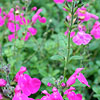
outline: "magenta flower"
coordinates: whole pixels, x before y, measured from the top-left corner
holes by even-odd
[[[15,24],[11,22],[8,22],[7,27],[8,25],[8,29],[12,32],[15,32],[15,28],[16,29],[17,32],[20,28],[18,24],[16,24],[16,28],[15,25]]]
[[[73,30],[70,34],[70,37],[72,37],[76,34],[75,33]],[[68,37],[69,29],[67,29],[67,32],[66,30],[65,35],[67,35]]]
[[[15,39],[15,33],[12,33],[14,34],[8,35],[8,40],[11,41],[13,40],[11,39]]]
[[[0,7],[0,26],[3,26],[5,22],[6,17],[5,16],[3,17],[1,16],[2,10]]]
[[[19,71],[19,73],[18,71],[14,79],[17,83],[18,81],[20,76],[23,75],[24,72],[27,71],[26,67],[22,66]]]
[[[33,35],[31,36],[36,35],[37,31],[38,30],[32,27],[30,27],[29,29],[28,27],[28,31]]]
[[[73,42],[78,45],[83,45],[81,44],[85,45],[89,43],[92,38],[90,34],[88,34],[83,31],[79,31],[76,36],[73,37]]]
[[[3,100],[3,97],[1,93],[0,94],[0,100]]]
[[[61,96],[56,87],[53,87],[52,91],[54,92],[51,94],[50,94],[45,90],[41,92],[47,96],[44,96],[40,99],[43,100],[63,100],[62,96]]]
[[[36,6],[31,9],[33,11],[37,10],[37,7]]]
[[[66,0],[54,0],[54,2],[58,4],[59,3],[60,4],[64,2]]]
[[[23,73],[26,71],[26,67],[21,67],[19,72],[16,74],[15,79],[15,80],[18,84],[18,85],[21,89],[22,93],[26,95],[27,96],[28,96],[35,93],[39,90],[41,83],[42,82],[38,79],[36,78],[32,78],[28,75]]]
[[[66,85],[63,81],[61,84],[62,87],[65,87]]]
[[[1,7],[0,10],[0,16],[2,12],[2,11]]]
[[[39,17],[39,15],[42,11],[42,9],[38,9],[38,10],[32,18],[32,23],[33,21],[34,25]]]
[[[7,83],[7,81],[3,79],[0,79],[0,87],[5,87],[5,86]]]
[[[44,17],[39,16],[39,19],[40,23],[46,23],[46,18]]]
[[[52,85],[49,81],[47,84],[48,87],[51,87]]]
[[[35,78],[31,78],[29,75],[25,74],[24,75],[19,77],[18,84],[21,88],[22,92],[28,96],[35,93],[39,90],[41,83],[41,81],[39,79]]]
[[[95,23],[96,24],[94,24],[92,29],[90,33],[92,34],[90,35],[93,35],[95,39],[99,39],[100,37],[100,24],[97,20]]]
[[[25,17],[21,16],[23,17],[18,19],[20,24],[21,25],[25,25],[30,23],[30,20],[28,18],[26,21]]]
[[[56,87],[53,87],[52,91],[54,92],[50,95],[51,99],[52,100],[63,100],[62,96],[61,96]]]
[[[21,89],[19,85],[17,85],[15,89],[15,94],[12,100],[35,100],[31,98],[27,98],[29,97],[23,93],[21,93]]]
[[[28,28],[29,33],[28,31],[25,37],[24,41],[26,41],[30,38],[31,34],[32,36],[36,35],[37,31],[38,30],[32,27]]]
[[[100,19],[99,18],[99,17],[93,14],[89,13],[85,10],[88,10],[84,7],[80,7],[82,8],[78,8],[78,11],[77,9],[76,14],[78,14],[78,17],[81,22],[87,21],[91,19],[92,18],[96,20]]]
[[[89,87],[91,86],[89,85],[88,84],[88,83],[86,79],[82,73],[78,73],[80,74],[77,76],[76,76],[79,81],[84,84],[88,86]]]
[[[24,41],[27,41],[31,35],[30,32],[27,32],[26,36],[25,37]],[[22,37],[22,39],[23,39],[23,38]]]
[[[76,81],[77,78],[81,83],[82,83],[88,86],[89,88],[90,86],[89,87],[88,83],[86,79],[82,73],[80,73],[82,69],[83,71],[83,68],[78,68],[74,71],[76,72],[68,79],[66,83],[68,88],[69,86],[73,85]],[[78,74],[79,74],[79,75],[78,76]]]
[[[71,91],[76,89],[73,87],[69,87],[71,88],[67,90],[63,93],[66,94],[68,99],[71,100],[82,100],[82,95],[80,94],[75,94],[75,92]]]
[[[3,26],[5,22],[5,16],[3,19],[2,16],[0,16],[0,26]]]

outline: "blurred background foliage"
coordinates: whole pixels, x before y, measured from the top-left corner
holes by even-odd
[[[28,17],[32,16],[35,13],[30,13],[31,7],[36,6],[43,9],[43,12],[41,12],[41,15],[47,18],[47,22],[45,24],[41,24],[37,21],[36,25],[34,26],[37,28],[38,32],[36,36],[30,38],[28,41],[24,42],[21,40],[17,39],[16,42],[13,41],[11,42],[8,41],[8,34],[11,34],[9,30],[5,27],[7,26],[0,27],[0,43],[2,47],[2,53],[3,61],[1,61],[0,67],[3,65],[1,64],[5,65],[10,64],[11,68],[10,77],[10,81],[11,83],[15,75],[19,70],[21,66],[26,66],[28,70],[27,73],[32,77],[36,77],[40,79],[41,79],[42,83],[40,91],[35,95],[31,95],[34,97],[39,98],[43,95],[37,95],[40,94],[42,90],[46,89],[50,92],[52,88],[48,87],[46,87],[48,82],[55,83],[55,80],[59,79],[60,76],[63,75],[64,63],[64,59],[67,55],[67,38],[64,34],[67,28],[65,27],[64,22],[65,18],[68,14],[62,10],[62,8],[63,4],[58,5],[53,2],[53,0],[32,0],[28,9],[29,15]],[[85,69],[83,72],[88,81],[90,86],[92,86],[90,88],[86,87],[85,88],[82,84],[78,83],[75,84],[77,92],[78,93],[82,93],[84,100],[100,100],[100,42],[99,38],[98,40],[93,39],[89,45],[85,46],[79,46],[75,45],[71,40],[71,47],[70,56],[71,54],[70,62],[66,67],[66,78],[69,78],[71,74],[75,71],[76,68],[80,67],[84,67]],[[100,19],[100,0],[83,0],[83,4],[85,4],[89,3],[88,10],[91,13],[98,15]],[[14,1],[15,0],[0,0],[0,6],[5,12],[9,12],[10,9],[15,6]],[[95,20],[91,20],[83,25],[87,25],[87,34],[91,30]],[[20,1],[16,3],[21,7],[25,6],[23,5],[25,4],[21,1]],[[3,72],[0,72],[0,78],[3,74],[3,78],[6,77]],[[16,47],[14,50],[14,43],[16,43]]]

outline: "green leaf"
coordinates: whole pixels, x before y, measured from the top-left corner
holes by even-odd
[[[80,56],[77,55],[70,57],[70,61],[73,60],[82,60],[83,58],[83,56]]]
[[[63,57],[59,55],[55,55],[51,57],[51,60],[59,60],[59,61],[63,60]]]
[[[94,92],[100,95],[100,87],[99,86],[95,86],[92,88]]]
[[[44,77],[42,80],[42,81],[46,86],[48,82],[53,83],[51,84],[55,84],[55,78],[51,77]]]

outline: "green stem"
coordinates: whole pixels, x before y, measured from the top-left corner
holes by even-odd
[[[66,58],[65,56],[65,61],[64,74],[64,81],[65,83],[66,71],[66,66],[68,63],[70,56],[70,34],[72,29],[74,16],[74,0],[72,3],[71,16],[72,14],[71,20],[71,24],[69,29],[68,38],[68,44],[67,51],[68,49],[67,56]]]

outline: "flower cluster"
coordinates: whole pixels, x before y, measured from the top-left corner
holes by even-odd
[[[23,13],[18,12],[20,11],[20,9],[18,5],[14,11],[14,7],[13,9],[12,7],[8,13],[4,12],[2,12],[2,9],[0,8],[0,26],[3,26],[6,22],[7,20],[7,25],[6,25],[10,32],[12,32],[12,34],[8,35],[8,40],[11,41],[16,38],[16,39],[19,38],[18,35],[18,30],[22,29],[21,28],[21,26],[27,27],[27,25],[29,25],[31,26],[27,28],[26,31],[24,29],[22,33],[19,33],[23,35],[23,34],[26,36],[20,38],[25,41],[29,39],[32,34],[32,36],[36,35],[37,31],[37,29],[32,26],[36,23],[37,19],[38,21],[39,19],[40,23],[44,23],[46,22],[46,18],[45,17],[41,17],[40,14],[42,11],[42,9],[38,9],[37,11],[37,7],[33,7],[31,11],[32,13],[32,11],[36,11],[37,12],[33,15],[32,19],[27,19],[25,14]],[[1,15],[3,13],[3,18]],[[15,12],[15,16],[14,14]]]
[[[62,92],[64,92],[62,96],[59,91],[59,89],[62,87],[58,88],[53,85],[52,92],[54,92],[50,94],[46,91],[48,90],[43,90],[42,93],[46,95],[44,96],[40,99],[36,99],[39,100],[64,100],[63,97],[63,95],[66,95],[66,99],[67,98],[70,100],[82,100],[82,96],[81,94],[77,94],[74,92],[75,88],[73,87],[70,86],[74,84],[75,84],[77,78],[82,84],[88,85],[86,86],[91,87],[88,84],[87,80],[86,79],[82,73],[80,72],[85,68],[78,68],[74,71],[76,72],[68,79],[66,83],[62,82],[61,85],[64,88],[62,89],[67,88],[69,88],[65,91]],[[39,90],[41,83],[41,81],[39,79],[35,78],[31,78],[28,74],[24,74],[25,71],[27,71],[26,67],[24,67],[22,66],[19,71],[18,73],[17,71],[16,77],[15,75],[14,81],[18,83],[17,84],[15,88],[15,92],[14,96],[12,100],[35,100],[32,98],[27,97],[30,96],[30,95],[35,93]],[[2,79],[0,79],[0,87],[5,87],[7,83],[6,80]],[[3,98],[2,94],[0,94],[0,100],[4,99]],[[47,83],[49,84],[47,85],[51,87],[52,85],[51,83]]]
[[[80,72],[85,68],[78,68],[74,71],[76,72],[67,80],[66,85],[63,81],[61,84],[62,87],[65,88],[63,87],[67,88],[66,87],[70,89],[67,89],[65,92],[64,90],[64,95],[66,95],[66,97],[70,100],[82,100],[82,95],[81,94],[77,94],[72,90],[76,90],[75,89],[74,87],[71,87],[71,85],[75,84],[77,78],[82,84],[88,85],[86,86],[90,87],[88,84],[87,80],[86,79],[82,73]],[[45,90],[41,92],[47,96],[44,96],[40,99],[43,100],[64,100],[62,95],[61,95],[56,87],[53,87],[52,92],[54,93],[50,94]],[[48,83],[48,86],[52,86],[52,84]]]
[[[75,34],[75,29],[71,30],[71,33],[69,30],[69,26],[67,26],[67,32],[66,30],[65,35],[68,35],[69,31],[70,33],[70,37],[74,38],[72,39],[74,43],[78,45],[83,45],[81,44],[85,45],[89,43],[92,39],[92,35],[91,37],[92,34],[95,38],[95,39],[99,39],[100,37],[100,23],[98,21],[94,24],[93,28],[90,33],[91,34],[88,34],[86,33],[86,29],[84,30],[82,26],[84,25],[81,25],[85,22],[90,20],[91,18],[97,20],[99,19],[99,17],[93,14],[88,12],[86,7],[85,6],[81,6],[83,7],[79,8],[74,12],[72,13],[74,13],[73,18],[74,18],[73,23],[73,25],[76,21],[80,22],[76,24],[78,24],[77,30],[78,28],[78,31],[76,35]],[[66,16],[66,18],[69,24],[71,21],[72,14],[71,16],[70,12],[69,7],[64,7],[63,10],[68,12],[69,10],[69,14],[70,15]],[[63,0],[54,0],[55,3],[62,3],[65,1]],[[74,1],[72,0],[64,0],[66,1],[66,3]],[[78,17],[75,17],[76,16]]]
[[[29,95],[30,97],[30,95],[35,93],[39,90],[41,83],[41,81],[39,79],[35,78],[31,78],[28,74],[24,74],[25,71],[27,70],[26,67],[21,67],[20,70],[16,75],[14,80],[17,82],[17,85],[15,89],[15,94],[12,100],[35,100],[31,98],[28,98]]]

